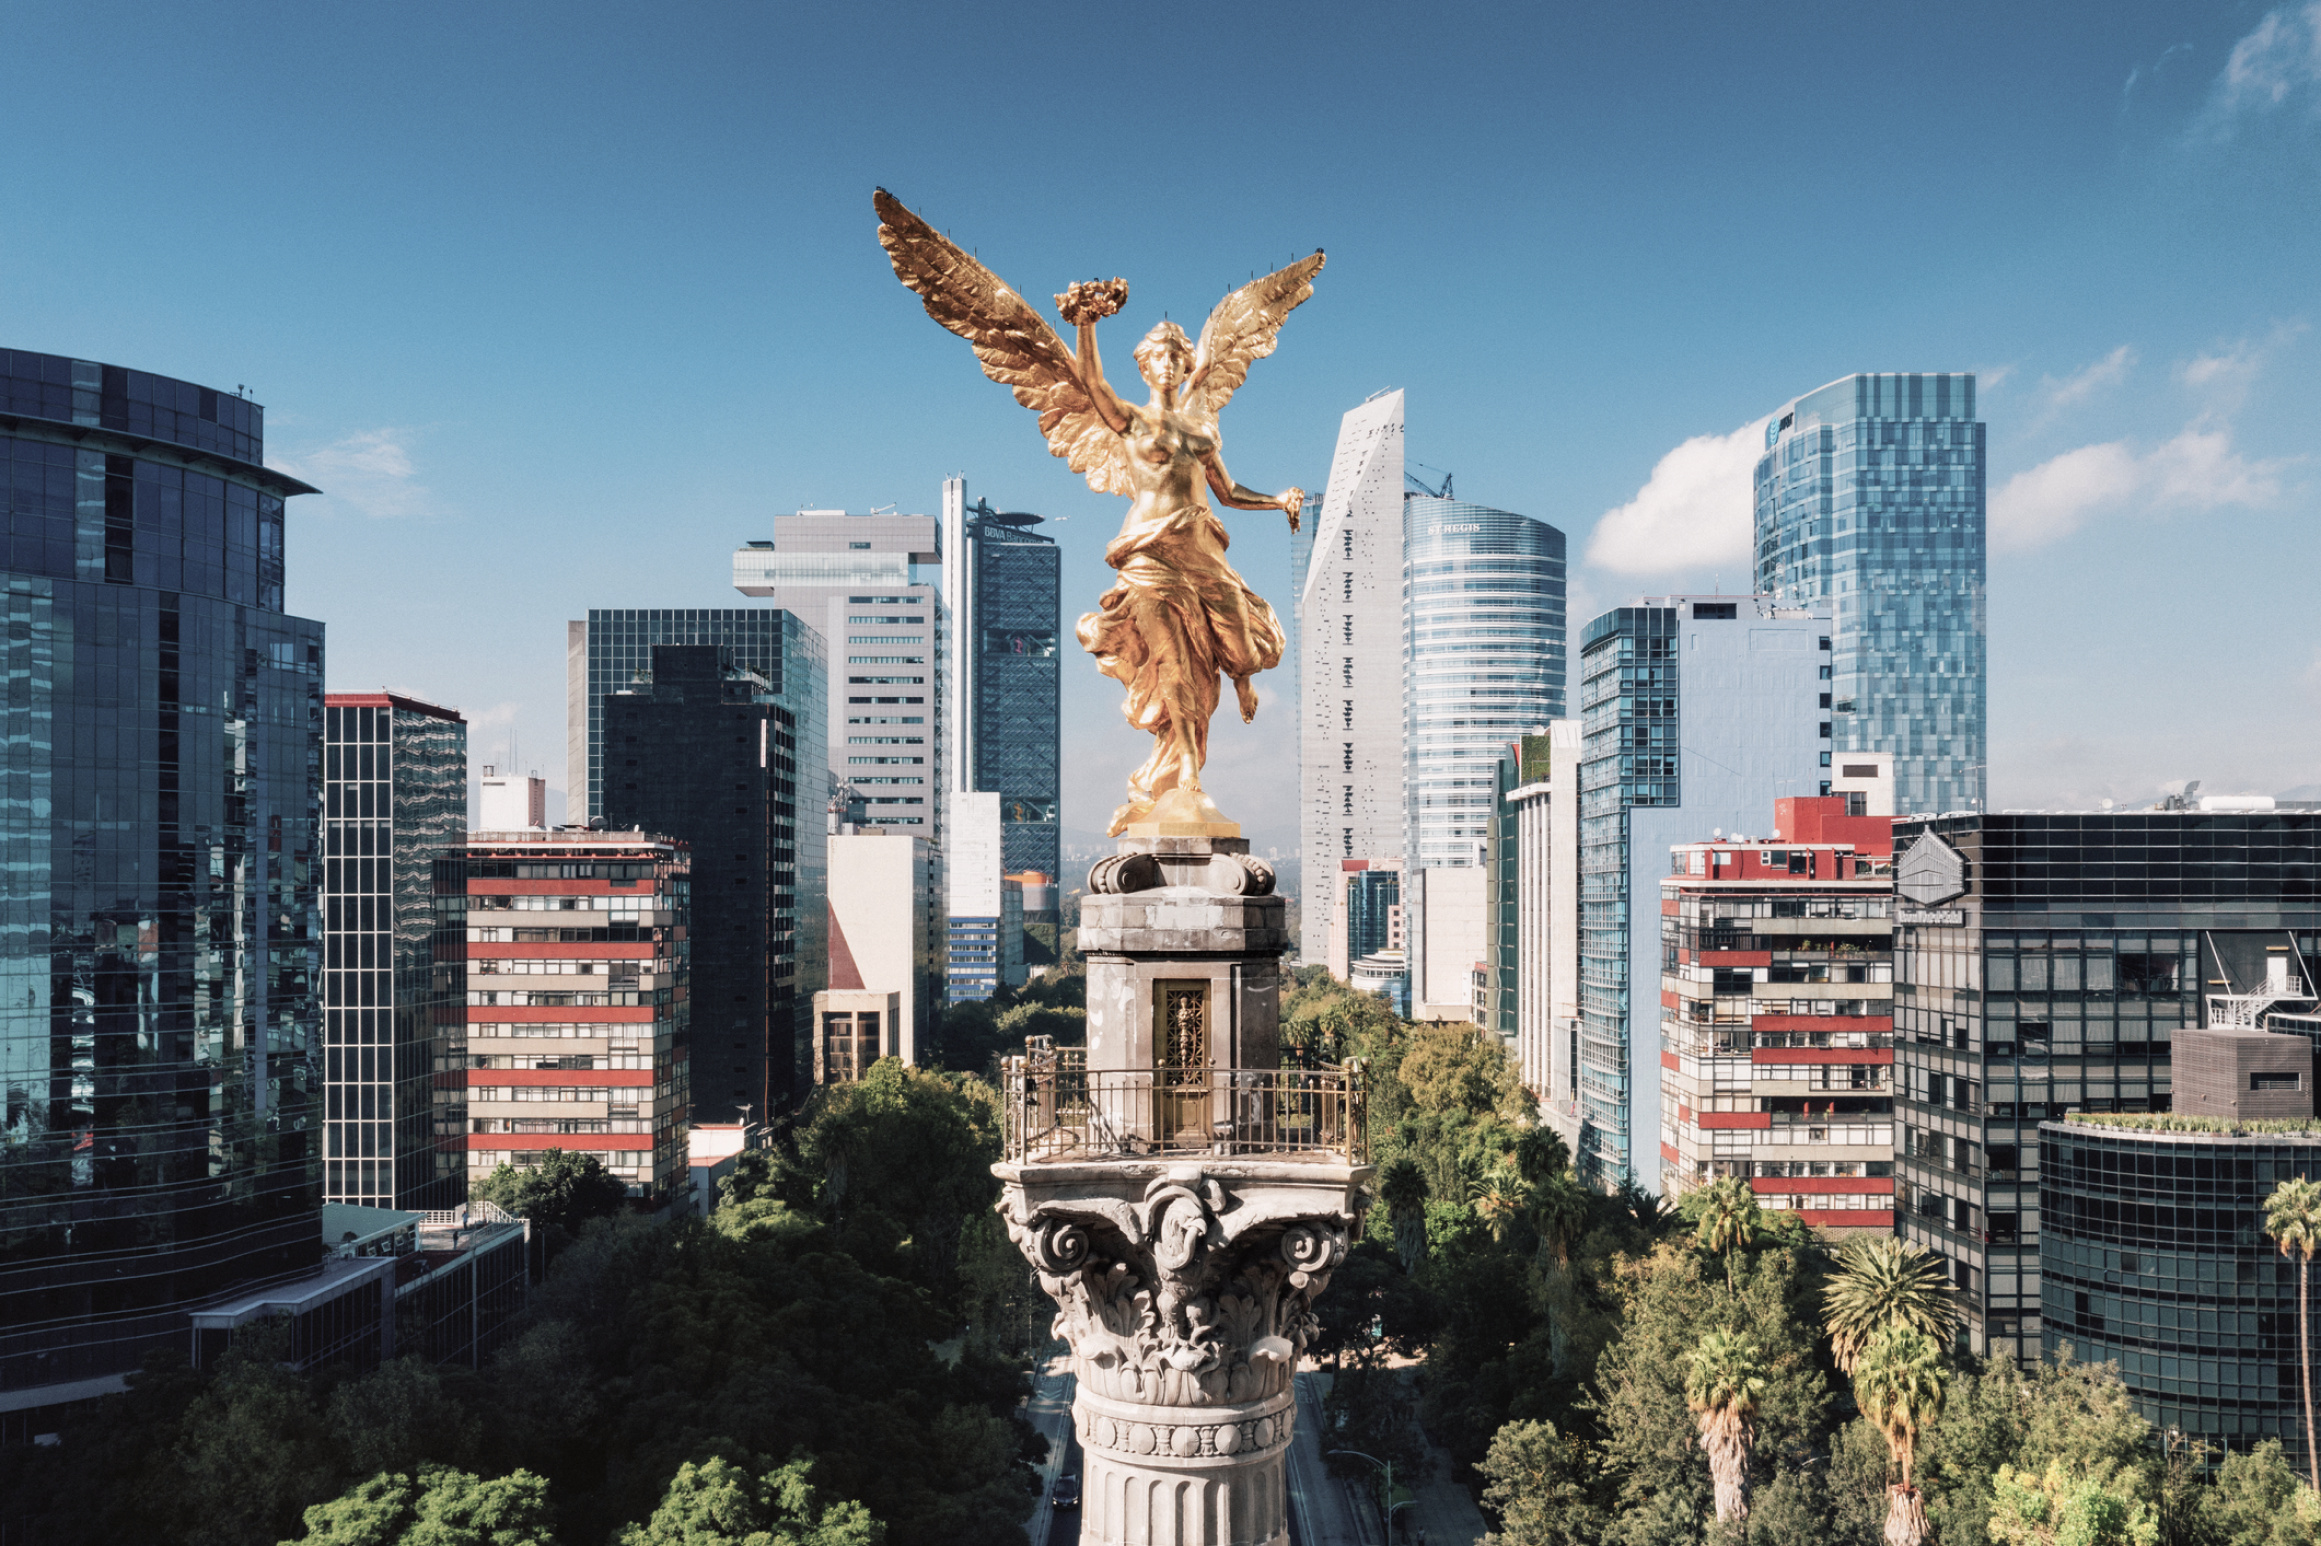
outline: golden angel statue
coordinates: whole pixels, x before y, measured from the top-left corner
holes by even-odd
[[[1126,522],[1104,555],[1119,580],[1077,624],[1078,640],[1127,691],[1127,719],[1156,738],[1153,753],[1129,780],[1130,800],[1115,812],[1109,831],[1117,836],[1134,822],[1158,835],[1238,835],[1201,788],[1209,722],[1219,702],[1221,677],[1232,677],[1244,721],[1253,719],[1258,701],[1250,678],[1278,664],[1286,644],[1278,618],[1226,561],[1228,537],[1209,500],[1242,510],[1282,510],[1295,531],[1306,495],[1296,487],[1268,496],[1234,482],[1221,459],[1218,417],[1254,361],[1271,353],[1285,317],[1309,296],[1324,259],[1321,251],[1231,292],[1212,311],[1196,344],[1174,322],[1161,322],[1133,350],[1152,395],[1142,406],[1116,396],[1101,368],[1094,325],[1120,309],[1128,294],[1125,280],[1076,282],[1056,297],[1059,313],[1077,329],[1077,349],[1068,345],[1028,301],[882,189],[874,194],[882,242],[898,275],[938,323],[969,341],[986,374],[1035,411],[1051,449],[1100,492],[1131,497]]]

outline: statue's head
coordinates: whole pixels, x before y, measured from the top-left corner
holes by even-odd
[[[1157,389],[1181,385],[1191,373],[1194,362],[1194,350],[1188,335],[1173,321],[1164,320],[1150,331],[1132,351],[1144,378]]]

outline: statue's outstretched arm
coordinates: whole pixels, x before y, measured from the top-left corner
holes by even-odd
[[[1125,433],[1130,425],[1130,416],[1125,406],[1109,386],[1103,374],[1095,329],[1095,318],[1084,315],[1079,322],[1076,367],[1081,384],[1100,420],[1115,433]]]
[[[1294,487],[1276,495],[1268,495],[1243,486],[1234,481],[1225,466],[1219,452],[1211,449],[1202,459],[1208,485],[1219,501],[1231,508],[1247,510],[1281,510],[1289,516],[1292,530],[1296,530],[1304,499],[1303,491]]]

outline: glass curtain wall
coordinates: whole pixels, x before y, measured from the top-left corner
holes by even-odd
[[[1564,714],[1565,701],[1565,536],[1557,529],[1525,516],[1452,499],[1409,494],[1404,501],[1404,623],[1406,766],[1405,866],[1475,866],[1489,839],[1499,757],[1506,744]]]
[[[1039,516],[995,511],[970,511],[969,528],[977,571],[973,588],[975,683],[972,789],[1000,792],[1002,868],[1007,874],[1035,870],[1054,878],[1060,871],[1060,687],[1058,645],[1061,622],[1060,552],[1053,540],[1027,529]]]
[[[312,490],[262,466],[258,405],[190,383],[59,356],[0,350],[0,498],[5,500],[5,772],[0,809],[0,1388],[35,1406],[40,1388],[127,1372],[155,1346],[186,1344],[186,1305],[309,1270],[315,1260],[321,1180],[317,905],[323,627],[282,612],[284,498]]]
[[[1580,1173],[1595,1184],[1613,1184],[1636,1173],[1630,1131],[1631,1090],[1627,1046],[1630,1003],[1629,810],[1637,806],[1680,805],[1678,615],[1674,607],[1616,608],[1590,623],[1583,638],[1579,834],[1580,938],[1580,1103],[1583,1117]],[[1646,937],[1656,944],[1655,925]]]
[[[347,857],[329,867],[324,891],[326,1156],[325,1196],[329,1201],[418,1211],[454,1207],[466,1197],[466,1165],[457,1145],[437,1144],[434,1077],[464,1020],[466,951],[460,909],[441,906],[464,893],[467,791],[465,722],[453,713],[394,702],[383,695],[335,695],[326,711],[325,796],[330,851]]]
[[[1757,588],[1785,602],[1830,598],[1835,605],[1832,711],[1835,750],[1894,753],[1897,811],[1927,813],[1983,809],[1987,718],[1985,488],[1985,425],[1976,420],[1974,375],[1861,375],[1846,377],[1797,400],[1770,418],[1754,481]]]

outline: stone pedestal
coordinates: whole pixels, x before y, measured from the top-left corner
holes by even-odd
[[[1001,1164],[1009,1231],[1060,1308],[1054,1328],[1072,1347],[1077,1386],[1073,1421],[1085,1451],[1081,1540],[1100,1546],[1280,1546],[1288,1541],[1283,1464],[1297,1419],[1291,1372],[1316,1328],[1310,1308],[1348,1248],[1369,1167],[1317,1159],[1231,1158],[1189,1165],[1157,1160]]]
[[[1280,957],[1289,944],[1272,874],[1236,835],[1131,831],[1117,853],[1097,862],[1081,905],[1079,944],[1088,961],[1088,1049],[1010,1061],[1010,1157],[997,1167],[1007,1228],[1060,1310],[1053,1329],[1071,1345],[1078,1385],[1073,1418],[1086,1453],[1081,1538],[1093,1546],[1287,1546],[1284,1462],[1297,1419],[1291,1372],[1316,1329],[1310,1307],[1343,1257],[1366,1196],[1358,1073],[1278,1070]]]
[[[1268,1070],[1276,1066],[1281,955],[1289,946],[1285,899],[1273,894],[1274,874],[1239,838],[1131,837],[1093,867],[1081,904],[1078,944],[1088,964],[1088,1066],[1091,1071],[1149,1069],[1163,1064]],[[1199,1025],[1186,1021],[1187,1007],[1198,1003]]]

